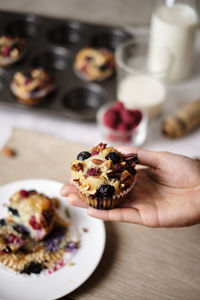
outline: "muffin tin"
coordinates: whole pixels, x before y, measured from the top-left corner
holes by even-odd
[[[14,13],[10,12],[0,12],[0,34],[16,35],[25,37],[27,42],[27,51],[25,56],[19,62],[0,70],[0,104],[6,106],[18,108],[22,110],[40,111],[49,114],[55,114],[81,121],[85,121],[94,120],[98,108],[104,103],[115,99],[115,75],[100,83],[92,83],[79,79],[73,71],[73,64],[76,53],[81,49],[88,46],[97,47],[105,47],[114,51],[118,44],[133,37],[123,29],[86,23],[72,20],[65,20],[34,15]],[[15,72],[19,70],[24,70],[33,66],[41,66],[46,68],[53,72],[56,80],[56,89],[52,94],[48,96],[44,102],[35,107],[28,107],[17,102],[16,98],[10,93],[10,83]]]

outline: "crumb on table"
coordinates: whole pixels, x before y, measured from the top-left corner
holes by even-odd
[[[82,229],[83,232],[87,233],[88,231],[88,229],[84,227]]]
[[[10,157],[12,157],[16,155],[15,149],[14,151],[13,149],[6,146],[5,146],[1,149],[1,153],[5,156]]]

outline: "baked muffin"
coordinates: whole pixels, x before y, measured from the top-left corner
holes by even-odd
[[[101,143],[89,151],[85,151],[81,152],[77,155],[77,159],[72,162],[71,167],[73,181],[82,199],[89,205],[98,209],[111,209],[120,205],[134,186],[136,179],[136,171],[135,166],[138,161],[137,154],[132,153],[125,155],[121,153],[112,147],[106,147],[106,144]]]
[[[55,218],[55,208],[57,204],[56,199],[52,198],[52,199],[44,195],[33,190],[33,191],[20,190],[13,195],[10,199],[8,207],[12,221],[16,223],[24,226],[24,227],[29,233],[32,238],[37,241],[43,239],[51,230],[53,226]]]
[[[19,37],[14,37],[8,36],[2,35],[4,36],[0,36],[0,67],[4,67],[8,65],[12,64],[19,60],[24,56],[26,49],[26,44],[24,39]]]
[[[11,89],[14,95],[17,97],[18,101],[22,103],[27,105],[32,106],[39,104],[55,87],[55,83],[52,75],[46,71],[42,68],[36,68],[32,69],[28,70],[30,71],[22,72],[16,72],[14,75],[11,85]]]
[[[114,56],[111,52],[104,48],[99,49],[89,48],[85,48],[81,50],[80,50],[76,56],[75,59],[74,68],[76,75],[82,79],[84,79],[90,81],[102,81],[106,79],[112,75],[114,71]]]
[[[25,243],[28,233],[24,228],[25,227],[16,224],[6,219],[0,219],[0,254],[14,252],[23,246]]]

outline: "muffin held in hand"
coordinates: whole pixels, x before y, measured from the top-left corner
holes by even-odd
[[[22,72],[16,72],[14,75],[11,85],[11,89],[14,95],[17,97],[18,101],[22,103],[27,105],[32,106],[39,104],[55,87],[55,83],[52,75],[46,71],[42,68],[36,68],[32,69],[28,70],[30,71]]]
[[[76,55],[74,67],[75,73],[82,79],[84,79],[90,81],[102,81],[106,79],[112,75],[113,74],[115,65],[114,60],[114,55],[108,50],[104,48],[99,49],[89,48],[84,48]]]
[[[0,67],[4,67],[8,65],[12,64],[19,60],[24,56],[26,49],[26,44],[24,39],[19,37],[13,37],[2,35],[4,36],[0,36]]]
[[[98,209],[111,209],[120,205],[134,186],[136,179],[136,171],[135,166],[138,162],[137,154],[131,153],[126,155],[121,153],[112,147],[106,147],[106,144],[101,143],[89,151],[85,151],[81,152],[77,155],[77,159],[72,162],[71,166],[73,181],[77,189],[80,196],[88,205]]]
[[[52,198],[52,199],[44,195],[33,190],[28,191],[24,190],[20,190],[13,195],[10,199],[9,206],[8,204],[8,209],[10,213],[10,217],[12,221],[18,224],[23,225],[24,229],[27,230],[32,238],[37,241],[43,239],[51,230],[54,224],[55,218],[55,208],[57,204],[56,199]]]

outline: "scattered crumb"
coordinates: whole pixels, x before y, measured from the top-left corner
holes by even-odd
[[[11,148],[4,146],[6,147],[4,147],[1,149],[1,153],[5,156],[10,157],[12,157],[16,155],[16,152],[12,149]]]
[[[82,229],[83,232],[87,233],[88,231],[88,229],[84,227]]]
[[[75,265],[75,263],[73,262],[68,262],[68,264],[66,265],[70,266],[70,267]]]

